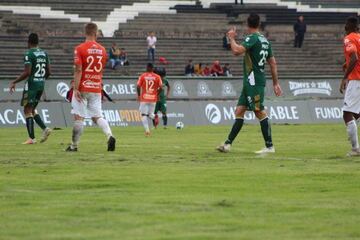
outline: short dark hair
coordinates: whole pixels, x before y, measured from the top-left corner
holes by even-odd
[[[345,28],[346,31],[355,32],[359,30],[358,24],[359,26],[359,20],[358,18],[354,16],[351,16],[347,18]]]
[[[35,33],[31,33],[28,37],[28,43],[34,45],[38,45],[39,43],[39,38],[37,34]]]
[[[146,71],[153,71],[154,67],[153,63],[147,63],[146,69],[148,70]]]
[[[93,36],[95,35],[96,37],[98,30],[98,28],[96,24],[91,22],[89,24],[88,22],[85,26],[85,35],[89,36]]]
[[[247,21],[248,27],[253,28],[258,28],[260,25],[260,18],[258,14],[252,13],[251,13],[247,19]]]

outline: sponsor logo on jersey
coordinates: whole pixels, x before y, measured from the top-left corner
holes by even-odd
[[[65,98],[68,91],[69,91],[69,87],[66,83],[62,82],[59,82],[56,87],[57,91],[60,96]]]
[[[220,123],[221,119],[221,113],[219,108],[214,104],[210,103],[211,104],[207,104],[205,108],[205,114],[209,122],[213,123],[211,124],[216,124]]]
[[[176,97],[187,97],[188,95],[188,93],[185,88],[184,84],[180,81],[175,81],[173,85],[173,96]]]
[[[200,81],[197,86],[197,90],[198,96],[205,97],[213,96],[212,95],[212,93],[207,83],[203,81]]]
[[[296,96],[306,94],[319,94],[331,96],[332,91],[332,87],[328,81],[316,82],[308,82],[304,81],[300,82],[289,81],[289,88],[293,95]]]
[[[82,83],[86,88],[90,88],[97,89],[101,88],[101,83],[99,82],[94,82],[90,80],[86,80]]]

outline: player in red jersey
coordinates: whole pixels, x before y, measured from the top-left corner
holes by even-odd
[[[83,131],[84,122],[84,118],[89,117],[103,130],[107,138],[107,151],[114,151],[116,141],[112,134],[111,130],[107,121],[103,118],[102,113],[101,99],[102,83],[103,69],[107,60],[107,56],[105,48],[103,46],[96,42],[98,28],[96,24],[92,23],[88,23],[85,27],[85,33],[86,41],[75,48],[74,55],[74,67],[75,71],[74,76],[74,87],[72,99],[72,113],[75,118],[72,135],[72,144],[65,151],[77,151],[80,137]]]
[[[357,17],[348,17],[345,27],[346,35],[344,39],[344,49],[345,61],[344,67],[345,73],[340,86],[340,92],[345,94],[344,99],[343,114],[343,118],[345,122],[347,130],[348,136],[352,146],[352,150],[348,154],[348,156],[360,156],[360,152],[356,120],[360,117],[360,47],[360,43],[359,22]]]
[[[137,93],[140,104],[139,110],[141,114],[142,118],[142,122],[145,130],[145,136],[149,136],[150,134],[148,118],[153,120],[155,116],[154,112],[156,103],[158,100],[158,96],[162,89],[162,82],[161,77],[153,72],[154,68],[153,63],[147,63],[147,71],[140,76],[137,83]]]

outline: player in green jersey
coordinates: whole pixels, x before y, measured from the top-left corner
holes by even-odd
[[[159,99],[156,104],[154,113],[155,117],[153,121],[153,124],[155,128],[157,127],[159,123],[158,112],[160,111],[162,114],[163,125],[166,130],[167,126],[167,120],[168,122],[167,113],[167,105],[166,101],[169,95],[170,91],[170,86],[166,76],[166,69],[163,67],[157,67],[154,72],[159,75],[162,79],[163,84],[161,92],[159,94]],[[165,93],[165,87],[167,87],[166,95]]]
[[[282,96],[282,91],[278,79],[277,66],[275,58],[273,55],[270,42],[259,32],[260,18],[257,14],[250,14],[247,20],[248,30],[248,34],[240,45],[236,43],[236,28],[233,29],[228,32],[228,36],[230,40],[232,52],[236,55],[240,55],[244,54],[243,73],[243,89],[236,108],[235,115],[236,119],[226,141],[216,148],[221,152],[226,152],[230,151],[231,145],[243,126],[244,119],[244,115],[247,110],[253,111],[260,122],[262,132],[265,142],[265,148],[255,153],[259,154],[268,153],[274,153],[275,151],[272,140],[271,129],[269,119],[265,110],[264,109],[264,97],[266,81],[265,74],[265,63],[267,62],[270,66],[272,76],[274,92],[276,96]]]
[[[21,100],[21,104],[24,108],[24,112],[26,119],[26,125],[29,137],[29,139],[23,143],[26,144],[32,144],[36,143],[34,129],[34,121],[40,126],[43,132],[40,142],[46,141],[51,132],[50,128],[46,127],[39,114],[37,113],[36,108],[44,90],[45,79],[46,79],[51,75],[50,68],[50,64],[48,55],[45,51],[38,47],[39,39],[37,34],[31,33],[28,38],[28,49],[25,54],[24,59],[24,69],[23,73],[10,83],[10,93],[14,92],[16,84],[21,81],[27,79],[24,88],[23,92],[23,96]]]

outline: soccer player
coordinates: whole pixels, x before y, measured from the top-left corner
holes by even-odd
[[[49,77],[51,73],[50,68],[50,63],[48,55],[45,51],[38,47],[39,41],[38,35],[35,33],[31,33],[28,38],[28,46],[29,50],[25,52],[24,61],[24,65],[25,65],[23,73],[10,83],[10,93],[14,93],[16,84],[21,81],[27,79],[23,92],[21,104],[24,108],[24,112],[26,119],[26,125],[29,139],[22,144],[32,144],[36,143],[35,135],[34,130],[34,120],[43,131],[42,136],[40,141],[41,143],[46,141],[51,132],[50,128],[47,127],[42,120],[39,114],[37,113],[36,108],[43,93],[45,84],[45,80]]]
[[[166,76],[166,69],[163,67],[157,67],[154,72],[160,76],[162,80],[162,89],[159,95],[159,99],[156,104],[155,109],[155,113],[154,111],[155,117],[153,121],[153,124],[155,128],[158,126],[159,122],[158,114],[156,114],[160,111],[162,113],[162,117],[164,129],[168,128],[167,127],[167,120],[168,122],[167,113],[167,106],[166,99],[168,98],[170,91],[170,86]],[[165,95],[165,86],[167,90]]]
[[[94,123],[99,126],[107,137],[107,151],[114,151],[116,142],[108,123],[102,116],[102,107],[101,98],[103,69],[107,60],[107,56],[105,48],[103,46],[96,42],[98,29],[96,24],[92,23],[88,23],[85,27],[85,42],[76,47],[74,53],[74,89],[71,103],[72,105],[72,113],[74,116],[74,124],[72,134],[72,144],[65,151],[74,152],[78,150],[78,145],[80,137],[83,131],[84,123],[84,118],[91,117]]]
[[[360,90],[359,92],[360,84],[360,42],[359,23],[357,17],[349,17],[346,22],[345,28],[346,34],[344,41],[344,53],[346,62],[344,67],[345,73],[340,85],[340,92],[345,94],[344,99],[343,114],[343,118],[347,129],[348,137],[351,143],[352,149],[348,154],[348,156],[360,156],[360,153],[358,137],[358,133],[356,121],[360,116]]]
[[[141,75],[138,80],[137,85],[137,94],[140,105],[139,110],[141,114],[142,118],[142,122],[145,130],[145,136],[150,136],[150,133],[148,119],[153,120],[155,116],[154,112],[155,108],[155,105],[158,100],[158,96],[162,89],[162,81],[160,76],[154,73],[154,67],[152,63],[148,63],[146,72]]]
[[[271,129],[269,119],[265,110],[264,109],[264,96],[266,81],[264,68],[266,61],[270,65],[275,95],[279,97],[282,93],[282,90],[279,84],[278,78],[276,61],[273,55],[270,42],[259,32],[260,18],[257,14],[252,14],[247,18],[248,34],[240,45],[236,43],[236,29],[234,28],[227,33],[230,40],[232,52],[236,55],[240,55],[244,54],[243,73],[243,87],[241,95],[239,99],[235,113],[236,119],[226,141],[216,148],[221,152],[226,152],[230,151],[231,145],[243,126],[244,120],[244,115],[247,110],[253,111],[260,122],[262,134],[265,141],[265,148],[256,152],[257,154],[274,153],[275,151],[272,140]]]

